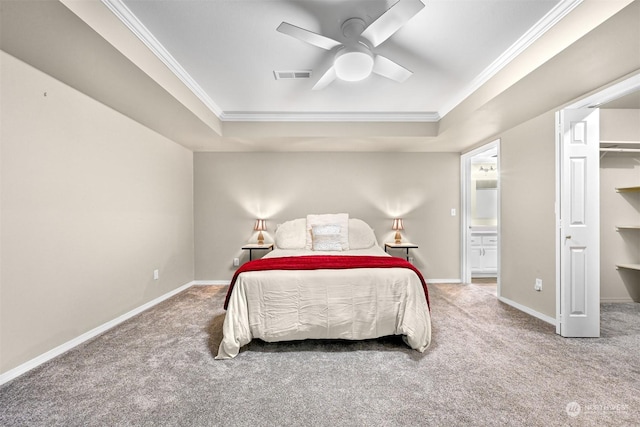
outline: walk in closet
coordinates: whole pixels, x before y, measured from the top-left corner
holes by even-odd
[[[600,243],[601,263],[600,267],[601,281],[601,302],[640,302],[640,108],[618,108],[621,104],[612,104],[601,109],[600,156],[600,204],[601,234]]]

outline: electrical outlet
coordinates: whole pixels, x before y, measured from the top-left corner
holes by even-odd
[[[159,278],[159,270],[157,269],[156,268],[153,272],[153,278],[154,280],[158,280]]]
[[[238,267],[240,263],[239,258],[234,258],[233,261],[233,266]]]
[[[540,279],[536,278],[535,284],[534,286],[534,290],[537,291],[541,291],[542,289],[542,279]]]
[[[412,264],[414,263],[414,259],[413,257],[409,257],[408,260],[408,262]]]
[[[456,208],[452,208],[451,211],[451,216],[456,216]]]

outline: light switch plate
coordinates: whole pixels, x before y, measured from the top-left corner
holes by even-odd
[[[540,279],[536,278],[535,284],[534,286],[534,290],[537,291],[541,291],[542,289],[542,279]]]

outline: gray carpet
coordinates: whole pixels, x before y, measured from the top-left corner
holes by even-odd
[[[269,426],[275,425],[378,426],[422,425],[445,426],[530,426],[639,425],[640,411],[640,304],[603,304],[601,339],[565,339],[555,335],[553,327],[496,301],[494,288],[489,286],[430,284],[434,333],[432,345],[423,355],[407,348],[399,337],[359,342],[331,341],[308,341],[270,344],[254,340],[235,360],[213,361],[220,338],[224,313],[221,307],[227,287],[193,287],[92,340],[0,387],[0,426],[34,426],[153,425],[182,426],[234,425]]]

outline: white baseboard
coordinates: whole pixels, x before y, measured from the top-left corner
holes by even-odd
[[[600,302],[603,303],[633,303],[634,301],[633,299],[629,298],[602,298],[601,296]]]
[[[136,308],[83,334],[44,353],[0,375],[0,385],[12,380],[46,362],[60,355],[110,329],[140,313],[183,291],[196,283],[192,281]]]
[[[536,311],[530,308],[518,303],[504,297],[498,297],[499,301],[511,306],[530,315],[546,322],[552,325],[556,326],[556,319]]]
[[[210,285],[217,286],[223,286],[228,285],[230,284],[230,280],[196,280],[191,283],[195,286],[212,286]]]
[[[425,279],[426,283],[431,283],[435,284],[439,283],[446,284],[459,284],[463,282],[459,279]]]
[[[221,286],[229,285],[231,280],[196,280],[191,283],[195,286],[206,286],[210,285]],[[459,284],[463,282],[459,279],[425,279],[426,283],[433,283],[454,284]]]

